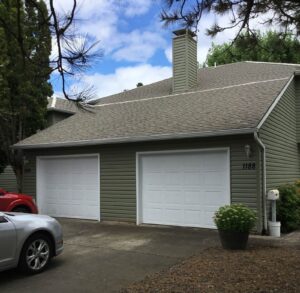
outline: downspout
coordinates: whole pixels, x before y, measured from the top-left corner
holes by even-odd
[[[267,191],[266,182],[266,148],[265,146],[258,136],[258,131],[257,129],[254,133],[254,138],[260,147],[262,151],[262,165],[263,163],[262,170],[262,177],[263,193],[263,197],[262,204],[264,221],[263,222],[263,233],[266,233],[267,231],[268,226],[267,223],[267,206],[266,195]]]

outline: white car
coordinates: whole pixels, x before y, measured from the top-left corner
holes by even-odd
[[[41,215],[20,213],[7,213],[0,212],[0,271],[18,267],[23,271],[27,273],[38,273],[44,270],[47,266],[52,257],[59,255],[63,250],[63,237],[61,225],[53,218],[45,215]]]

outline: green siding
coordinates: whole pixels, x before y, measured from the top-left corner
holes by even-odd
[[[7,166],[4,171],[4,172],[0,174],[0,188],[2,188],[8,191],[17,192],[18,190],[17,186],[16,177],[13,170],[11,166]]]
[[[195,40],[189,35],[182,35],[180,36],[176,36],[173,40],[173,92],[176,93],[186,91],[196,86],[197,84],[197,45]]]
[[[48,127],[69,117],[73,115],[73,114],[68,113],[64,113],[56,111],[49,111],[47,114],[47,127]]]
[[[296,106],[297,126],[297,142],[300,143],[300,76],[296,76],[295,88],[296,100]]]
[[[296,127],[296,106],[295,83],[293,80],[290,85],[263,125],[260,131],[260,137],[266,147],[267,189],[275,188],[282,184],[294,182],[296,180],[300,178],[300,166],[299,145],[297,144]]]
[[[35,165],[36,159],[36,155],[63,155],[85,153],[100,153],[100,187],[101,209],[101,219],[136,222],[136,152],[167,150],[197,149],[205,148],[230,147],[231,176],[231,192],[232,202],[242,202],[255,209],[260,208],[257,204],[257,171],[242,170],[242,164],[248,161],[245,156],[244,147],[245,144],[250,144],[254,152],[250,161],[256,161],[257,159],[255,144],[253,140],[252,136],[235,136],[231,137],[225,137],[205,139],[191,139],[168,141],[161,141],[142,143],[120,144],[96,146],[92,147],[51,149],[35,151],[27,151],[26,155],[29,159],[24,176],[24,192],[35,195],[36,191],[36,169]]]

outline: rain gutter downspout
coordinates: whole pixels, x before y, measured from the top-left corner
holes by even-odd
[[[260,139],[258,135],[258,131],[257,129],[254,133],[254,138],[260,147],[262,151],[262,164],[263,164],[262,169],[262,173],[263,197],[262,203],[263,213],[263,219],[264,217],[263,226],[263,233],[264,235],[267,231],[268,226],[267,223],[267,207],[266,194],[267,190],[266,183],[266,148],[262,141]]]

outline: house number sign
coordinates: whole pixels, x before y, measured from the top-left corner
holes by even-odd
[[[243,163],[242,165],[242,169],[245,170],[255,170],[256,168],[256,163],[254,162],[246,162],[248,163]]]

